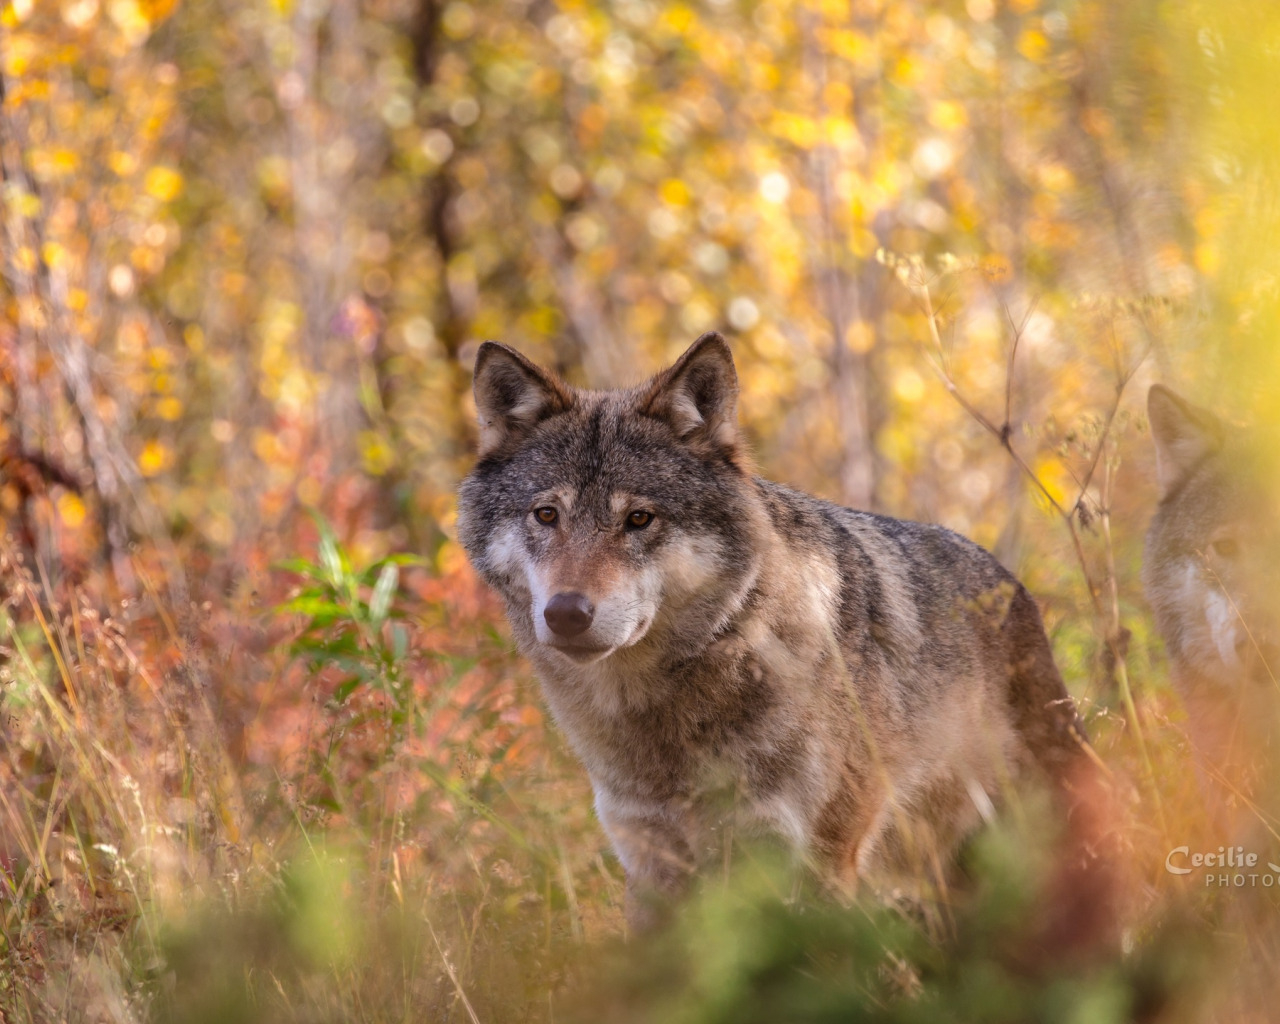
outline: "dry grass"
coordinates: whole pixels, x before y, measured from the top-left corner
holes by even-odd
[[[1097,747],[1113,774],[1091,834],[1110,869],[1105,878],[1060,857],[1036,802],[1021,802],[969,854],[969,887],[940,905],[895,907],[891,894],[870,895],[850,909],[793,897],[793,882],[754,850],[708,886],[668,936],[621,948],[621,876],[591,815],[588,785],[539,711],[535,685],[498,627],[498,611],[465,568],[398,567],[398,597],[376,594],[382,568],[357,573],[340,547],[322,537],[320,558],[248,580],[175,610],[155,595],[110,611],[83,593],[58,591],[6,544],[0,566],[11,587],[2,608],[4,749],[0,767],[0,1010],[4,1021],[620,1020],[1069,1019],[1267,1019],[1270,979],[1279,962],[1276,889],[1210,889],[1164,872],[1164,857],[1175,844],[1207,845],[1173,697],[1147,684],[1139,706],[1165,823],[1156,814],[1148,776],[1124,715],[1089,707]]]

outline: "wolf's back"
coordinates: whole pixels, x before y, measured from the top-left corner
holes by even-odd
[[[1037,605],[1022,585],[985,549],[944,527],[852,510],[768,481],[757,480],[775,529],[795,548],[829,558],[838,570],[838,639],[856,673],[858,666],[878,662],[899,687],[906,714],[936,702],[947,688],[970,686],[975,678],[991,681],[992,718],[1007,714],[1032,760],[1055,776],[1078,758],[1086,735],[1053,659]]]

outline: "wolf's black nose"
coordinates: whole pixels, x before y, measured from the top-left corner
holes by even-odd
[[[575,592],[566,592],[554,595],[547,603],[544,613],[545,620],[553,632],[562,637],[571,637],[579,635],[588,629],[593,621],[594,607],[585,595]]]

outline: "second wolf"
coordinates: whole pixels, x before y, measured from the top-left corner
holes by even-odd
[[[1158,384],[1149,391],[1148,411],[1155,448],[1161,499],[1147,536],[1144,566],[1145,589],[1170,657],[1173,682],[1186,706],[1195,760],[1214,816],[1224,825],[1262,799],[1274,813],[1275,798],[1265,801],[1266,774],[1277,770],[1280,700],[1280,531],[1280,439],[1264,431],[1237,428]]]
[[[882,868],[933,874],[1012,780],[1032,769],[1060,778],[1079,759],[1084,732],[1053,660],[1036,603],[989,553],[946,529],[849,510],[752,475],[736,427],[737,378],[728,345],[709,333],[652,381],[627,391],[576,391],[511,349],[488,342],[478,352],[474,385],[480,424],[479,461],[460,489],[459,537],[482,577],[502,594],[518,645],[538,671],[549,706],[591,776],[599,816],[627,873],[629,915],[635,924],[649,919],[651,896],[677,893],[714,848],[723,822],[780,835],[809,858],[835,887]]]

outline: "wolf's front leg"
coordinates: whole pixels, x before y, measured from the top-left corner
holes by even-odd
[[[688,837],[684,816],[676,809],[660,804],[641,804],[628,800],[621,800],[603,791],[597,790],[596,807],[602,824],[626,873],[626,917],[629,928],[634,932],[649,931],[661,922],[668,907],[687,890],[696,865],[696,858]]]

